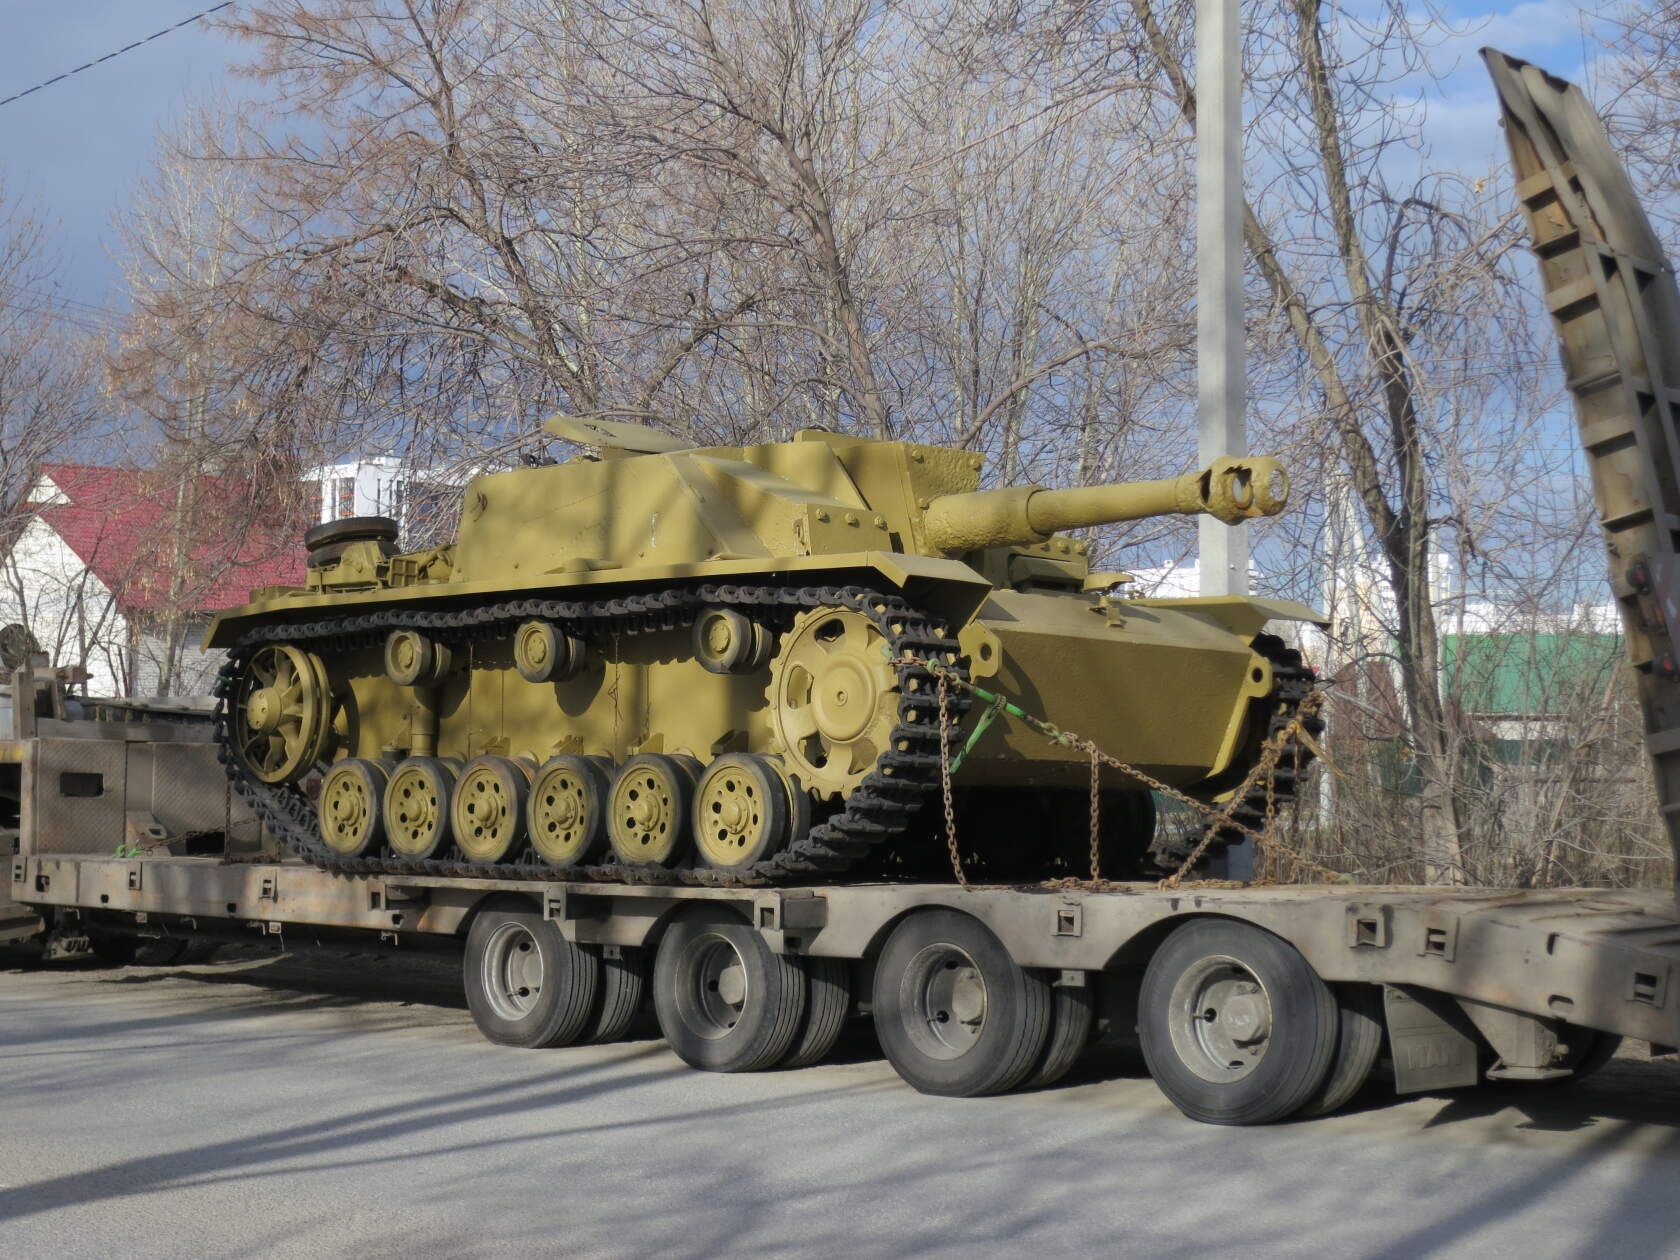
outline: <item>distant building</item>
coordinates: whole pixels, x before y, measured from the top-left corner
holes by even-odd
[[[88,671],[90,695],[202,694],[221,662],[198,651],[212,611],[244,602],[253,586],[302,583],[304,568],[294,529],[271,526],[272,514],[254,509],[249,486],[228,478],[203,477],[187,481],[153,471],[70,464],[45,465],[26,502],[27,516],[0,562],[0,624],[22,623],[58,665],[80,665]]]
[[[204,632],[214,611],[244,603],[255,587],[302,584],[305,572],[301,534],[310,524],[377,514],[397,520],[404,538],[421,547],[451,528],[460,488],[415,472],[397,457],[377,457],[322,466],[304,475],[294,504],[276,503],[274,491],[224,476],[187,479],[158,471],[73,464],[45,465],[26,502],[26,517],[0,556],[0,625],[23,624],[58,665],[81,665],[89,673],[89,695],[204,694],[221,664],[221,654],[200,652]]]

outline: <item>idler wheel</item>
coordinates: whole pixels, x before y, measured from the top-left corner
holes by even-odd
[[[769,696],[772,721],[787,770],[817,794],[827,797],[850,794],[867,776],[887,749],[897,720],[899,697],[897,674],[888,660],[887,638],[866,615],[848,609],[818,609],[801,614],[785,634],[773,665]]]
[[[790,838],[791,792],[772,759],[749,753],[728,753],[713,761],[699,780],[694,793],[693,820],[696,845],[703,860],[712,867],[727,870],[741,870],[785,847]]]
[[[749,673],[762,668],[768,662],[773,644],[770,630],[731,608],[710,608],[701,612],[695,620],[693,631],[693,651],[698,662],[708,671],[719,674]]]
[[[402,857],[421,860],[436,857],[446,848],[450,838],[450,806],[451,794],[462,763],[454,758],[411,757],[401,762],[391,774],[384,795],[384,821],[387,839],[393,852]]]
[[[548,760],[539,770],[531,786],[527,807],[528,829],[533,849],[550,865],[564,868],[591,862],[600,857],[607,846],[606,809],[612,783],[612,763],[606,758],[562,753]]]
[[[384,834],[381,808],[387,783],[387,770],[383,764],[366,758],[346,758],[336,763],[323,778],[318,804],[318,825],[321,839],[334,853],[346,857],[360,857],[375,851]]]
[[[562,681],[575,676],[585,664],[586,648],[581,639],[563,632],[547,621],[533,620],[520,624],[514,636],[514,660],[519,673],[527,682],[538,683]]]
[[[467,762],[453,788],[450,800],[450,820],[457,846],[471,861],[488,864],[512,858],[526,837],[526,807],[529,790],[536,768],[533,760],[484,754]]]
[[[608,832],[614,854],[627,865],[672,867],[684,854],[695,782],[701,765],[694,757],[682,755],[638,754],[625,762],[614,782],[609,803]]]
[[[429,686],[440,681],[450,668],[451,656],[449,649],[421,633],[410,629],[393,630],[387,637],[384,654],[385,669],[390,680],[400,686]]]
[[[318,657],[287,644],[271,644],[257,650],[245,666],[230,704],[234,748],[241,762],[253,777],[268,784],[293,783],[306,775],[325,754],[331,735],[331,704],[325,668]]]

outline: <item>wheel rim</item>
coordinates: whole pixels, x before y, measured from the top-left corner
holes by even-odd
[[[696,939],[688,949],[678,985],[678,1001],[685,1023],[698,1035],[710,1041],[730,1035],[753,996],[744,959],[731,941],[721,935],[708,934]]]
[[[330,730],[330,701],[324,668],[318,658],[285,643],[261,647],[248,661],[233,708],[234,738],[239,757],[251,774],[266,784],[292,782],[303,777],[323,755]]]
[[[858,786],[887,749],[898,716],[898,679],[887,658],[887,639],[866,615],[850,610],[817,610],[801,615],[787,633],[773,667],[770,699],[777,740],[790,770],[813,790],[827,796],[844,795]]]
[[[612,793],[614,838],[624,851],[621,855],[630,861],[644,863],[666,861],[674,851],[680,835],[683,810],[680,791],[659,768],[645,764],[628,766],[619,776]]]
[[[451,800],[451,819],[457,844],[473,860],[488,862],[499,860],[508,854],[520,837],[524,801],[518,798],[513,777],[523,771],[512,760],[496,758],[470,764],[456,783]]]
[[[1206,1081],[1222,1084],[1240,1082],[1258,1068],[1269,1044],[1273,1019],[1272,1001],[1264,985],[1252,971],[1233,956],[1215,955],[1204,958],[1184,970],[1175,982],[1169,1001],[1170,1033],[1175,1052],[1187,1068]]]
[[[930,1058],[948,1061],[962,1057],[979,1041],[984,1031],[990,998],[983,972],[970,954],[952,943],[929,945],[913,957],[903,973],[900,1004],[907,1033],[917,1049]]]
[[[550,862],[573,862],[590,847],[599,828],[600,816],[599,788],[586,771],[577,766],[563,763],[544,768],[533,785],[529,810],[532,846]]]
[[[423,856],[435,851],[442,841],[447,827],[447,784],[438,773],[426,766],[403,764],[393,775],[386,792],[386,828],[392,849],[407,855]]]
[[[696,843],[704,859],[712,866],[726,869],[749,865],[777,846],[787,828],[788,787],[767,763],[743,758],[718,761],[709,768],[696,789],[694,811]]]
[[[521,923],[509,922],[500,925],[492,932],[486,944],[481,964],[481,989],[495,1014],[505,1020],[516,1021],[525,1017],[538,1005],[545,980],[545,967],[541,951],[533,933]]]
[[[318,807],[319,829],[323,841],[336,852],[343,854],[358,854],[367,846],[378,823],[379,798],[369,767],[353,759],[339,764],[329,771],[322,784]]]

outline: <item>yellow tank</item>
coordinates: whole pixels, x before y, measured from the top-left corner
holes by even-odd
[[[310,860],[345,869],[737,882],[928,872],[944,853],[939,812],[919,809],[941,780],[935,671],[947,671],[953,720],[970,705],[965,679],[1085,737],[1153,778],[1209,799],[1237,784],[1308,684],[1299,658],[1261,630],[1269,619],[1317,620],[1302,604],[1249,598],[1127,599],[1113,593],[1121,575],[1091,573],[1086,543],[1061,530],[1180,512],[1235,522],[1283,509],[1288,481],[1274,459],[1227,459],[1179,478],[1073,489],[1020,486],[980,491],[981,456],[967,451],[802,431],[793,441],[740,448],[689,448],[650,428],[556,418],[547,428],[590,452],[569,462],[484,475],[467,485],[457,540],[432,551],[402,552],[394,522],[364,517],[311,529],[305,587],[263,590],[214,621],[207,644],[231,651],[221,682],[226,767],[271,826]],[[954,778],[965,843],[979,870],[1016,879],[1083,870],[1090,761],[1004,714],[962,753]],[[1104,846],[1109,875],[1138,874],[1148,868],[1155,816],[1139,781],[1107,773]]]

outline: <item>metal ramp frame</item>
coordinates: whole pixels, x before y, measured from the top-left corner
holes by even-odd
[[[1628,659],[1635,670],[1660,810],[1676,862],[1677,892],[1680,888],[1680,544],[1680,295],[1670,266],[1598,115],[1577,87],[1517,58],[1485,48],[1482,52],[1499,96],[1520,197],[1556,331],[1609,558],[1611,585],[1624,627]]]

